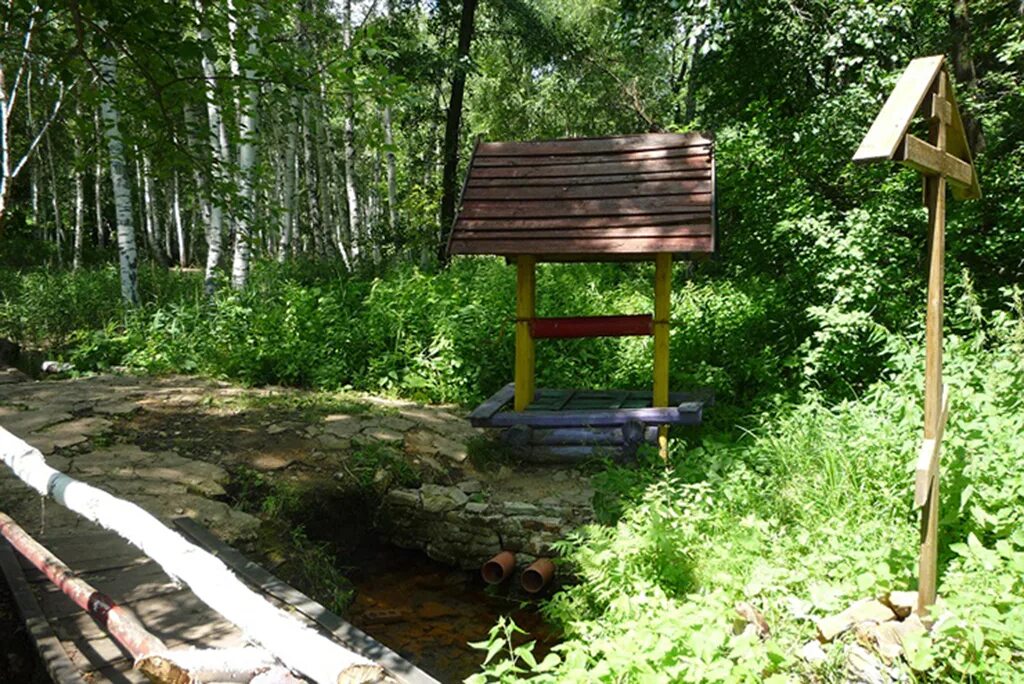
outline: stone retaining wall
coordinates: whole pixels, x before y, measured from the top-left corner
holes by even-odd
[[[551,493],[551,487],[537,487],[534,493],[540,496],[510,496],[518,493],[515,487],[503,487],[501,482],[486,485],[477,480],[467,480],[452,486],[425,484],[416,489],[396,488],[386,493],[380,513],[380,526],[387,539],[400,547],[422,550],[436,560],[466,569],[476,569],[500,550],[510,550],[517,554],[517,565],[524,566],[539,557],[553,557],[552,543],[562,539],[572,530],[592,519],[591,491],[588,483],[572,470],[550,470],[533,476],[561,486]],[[527,477],[527,473],[517,473],[517,481]]]

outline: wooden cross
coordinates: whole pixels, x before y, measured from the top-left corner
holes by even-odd
[[[940,55],[913,60],[901,76],[854,156],[855,162],[896,161],[924,175],[924,200],[929,216],[929,256],[926,334],[924,433],[916,467],[914,505],[922,510],[919,558],[918,613],[924,616],[936,600],[937,576],[939,485],[939,467],[941,443],[949,409],[949,391],[942,381],[942,346],[946,187],[948,182],[956,199],[975,199],[980,197],[980,189],[963,125],[944,65],[944,57]],[[913,119],[921,112],[929,123],[929,139],[926,143],[909,132]]]

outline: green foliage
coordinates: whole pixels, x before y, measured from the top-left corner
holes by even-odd
[[[817,394],[765,413],[745,437],[710,430],[691,446],[673,451],[670,467],[659,472],[649,465],[636,473],[613,466],[594,476],[599,496],[616,501],[619,519],[586,527],[560,547],[567,569],[579,579],[546,602],[545,614],[565,631],[565,639],[552,650],[560,657],[547,668],[523,673],[522,645],[509,666],[490,658],[484,672],[497,682],[509,671],[528,681],[677,681],[736,682],[802,679],[833,681],[842,677],[838,656],[812,667],[796,657],[799,647],[815,636],[814,618],[838,612],[859,598],[913,586],[916,572],[917,517],[910,514],[911,474],[920,436],[921,346],[893,338],[886,347],[895,375],[872,385],[860,398],[830,406]],[[936,631],[910,646],[908,667],[930,681],[1018,681],[1024,651],[1021,512],[1024,508],[1024,476],[1016,465],[1024,443],[1019,406],[1024,368],[1024,323],[1017,294],[1011,293],[1011,308],[991,315],[974,335],[950,342],[945,373],[954,398],[944,448],[941,598]],[[732,632],[733,607],[737,601],[750,601],[763,612],[773,632],[768,640]],[[495,637],[493,633],[488,646],[501,650]]]

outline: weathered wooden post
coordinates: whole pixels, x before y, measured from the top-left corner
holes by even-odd
[[[948,414],[949,394],[942,381],[942,345],[946,187],[947,179],[957,200],[980,198],[980,190],[963,126],[944,65],[944,56],[914,59],[902,75],[854,156],[858,163],[893,159],[924,174],[924,198],[929,218],[928,250],[929,261],[926,326],[924,433],[915,474],[915,506],[922,509],[919,561],[918,614],[925,615],[936,599],[937,573],[939,488],[939,462],[942,437]],[[927,117],[929,124],[929,141],[925,142],[907,132],[919,111]]]

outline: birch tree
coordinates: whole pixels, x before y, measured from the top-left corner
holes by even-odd
[[[13,182],[24,169],[61,109],[65,90],[63,82],[56,80],[57,92],[50,112],[37,127],[29,124],[29,140],[19,156],[13,149],[12,136],[13,116],[16,111],[22,86],[26,87],[31,67],[32,44],[38,22],[43,16],[43,11],[38,5],[32,4],[21,33],[20,49],[15,52],[14,65],[8,65],[0,52],[0,236],[2,234]],[[18,32],[16,25],[15,0],[8,0],[2,27],[4,41]]]
[[[256,158],[256,110],[258,94],[252,62],[257,52],[257,35],[255,23],[250,21],[247,31],[248,45],[247,52],[248,58],[245,73],[245,83],[240,83],[238,87],[241,94],[238,99],[240,143],[239,148],[239,170],[241,193],[245,206],[235,222],[235,239],[231,281],[235,289],[245,289],[249,273],[252,230],[251,221],[255,202],[253,171]],[[229,33],[233,39],[236,32],[233,3],[228,1]],[[232,47],[232,70],[237,82],[239,74],[238,62]]]
[[[132,202],[125,165],[124,148],[120,130],[120,113],[112,99],[117,86],[117,72],[116,59],[112,54],[104,53],[99,60],[99,68],[102,78],[103,96],[101,102],[101,115],[104,125],[104,136],[107,142],[115,210],[122,299],[129,306],[139,305],[138,282],[138,259],[133,218]]]
[[[220,194],[224,185],[223,173],[230,160],[230,152],[226,129],[216,97],[217,75],[211,54],[216,54],[201,3],[196,0],[196,8],[200,23],[200,36],[203,49],[201,61],[204,78],[209,142],[212,164],[212,178],[214,187],[211,194],[210,217],[206,231],[207,253],[204,276],[204,287],[207,294],[212,294],[215,288],[216,273],[222,250],[222,237],[224,230],[224,205]]]
[[[354,97],[351,88],[346,88],[344,94],[344,112],[343,133],[345,192],[347,203],[347,222],[350,245],[349,250],[352,261],[357,261],[363,246],[355,173],[356,157],[354,134]],[[347,56],[351,55],[352,41],[352,0],[343,0],[342,35],[343,48]]]

